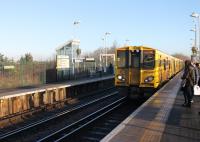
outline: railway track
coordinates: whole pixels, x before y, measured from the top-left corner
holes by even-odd
[[[133,102],[128,100],[114,110],[106,114],[102,117],[95,121],[90,124],[91,125],[86,126],[70,136],[69,138],[64,141],[72,142],[72,141],[94,142],[98,142],[102,139],[108,134],[118,125],[125,119],[136,109],[146,100],[138,100]]]
[[[39,121],[35,122],[25,126],[8,132],[0,135],[0,141],[33,141],[31,140],[35,141],[37,139],[24,139],[24,136],[26,136],[32,133],[37,132],[37,130],[45,129],[47,126],[47,130],[51,123],[54,125],[55,125],[55,123],[62,121],[64,121],[66,117],[68,117],[74,113],[80,112],[82,109],[82,111],[94,105],[104,101],[107,100],[112,100],[112,97],[117,96],[115,95],[119,92],[115,91],[111,93],[110,93],[107,95],[97,99],[91,101],[80,105],[70,109],[62,112],[50,117],[48,117]],[[44,137],[43,135],[42,137]]]
[[[124,97],[117,100],[111,104],[110,104],[83,118],[75,122],[70,125],[66,126],[60,130],[53,133],[37,141],[40,142],[72,142],[76,141],[91,142],[98,142],[117,126],[119,124],[131,113],[140,106],[143,102],[147,100],[149,96],[143,99],[138,99],[129,101]]]
[[[37,141],[40,142],[54,142],[65,141],[75,133],[78,133],[80,130],[89,125],[95,121],[109,113],[119,107],[125,102],[126,98],[127,97],[123,97],[112,103],[89,115],[73,123],[72,124],[65,127],[60,130],[53,133]]]

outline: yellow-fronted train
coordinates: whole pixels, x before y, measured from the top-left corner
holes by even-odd
[[[183,69],[183,61],[170,55],[168,55],[156,49],[148,47],[142,46],[125,46],[127,47],[123,47],[116,49],[116,54],[115,75],[115,86],[120,89],[120,94],[122,94],[126,95],[130,97],[137,94],[142,96],[145,92],[153,91],[160,87],[163,83],[167,81],[180,71]]]

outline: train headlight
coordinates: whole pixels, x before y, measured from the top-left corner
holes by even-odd
[[[116,77],[120,80],[122,80],[122,77],[123,76],[119,75]]]
[[[146,77],[144,81],[145,83],[152,82],[154,80],[154,76],[149,76],[147,77]]]

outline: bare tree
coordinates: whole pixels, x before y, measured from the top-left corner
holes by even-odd
[[[181,53],[176,53],[171,56],[173,56],[180,59],[186,61],[184,60],[189,60],[190,58],[190,57]]]
[[[100,47],[98,48],[94,51],[90,53],[85,53],[85,57],[90,57],[94,58],[98,66],[100,63],[100,54],[104,54],[105,52],[104,51],[104,47]],[[119,47],[118,43],[116,42],[118,41],[114,41],[112,45],[109,47],[108,46],[107,53],[110,54],[115,54],[115,51],[117,47]],[[109,58],[108,59],[108,63],[112,63],[113,61],[113,59]]]
[[[33,55],[32,57],[31,53],[27,53],[26,52],[25,57],[26,62],[33,62]]]
[[[31,53],[26,53],[25,56],[21,56],[20,61],[22,63],[29,63],[33,62],[33,55],[32,57]]]

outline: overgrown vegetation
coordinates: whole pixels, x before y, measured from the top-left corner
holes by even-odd
[[[33,57],[30,53],[26,53],[25,55],[20,58],[20,60],[16,61],[13,60],[6,57],[2,54],[0,54],[0,89],[10,88],[26,86],[43,84],[44,83],[46,82],[46,71],[50,69],[55,69],[55,60],[53,61],[47,61],[43,62],[39,61],[35,61],[34,62]]]

